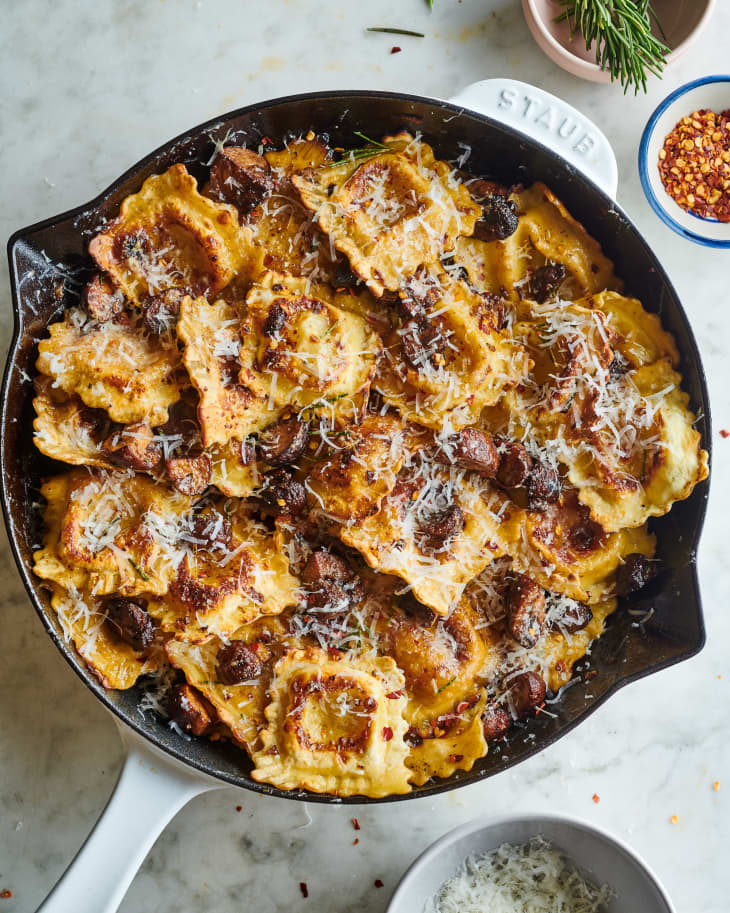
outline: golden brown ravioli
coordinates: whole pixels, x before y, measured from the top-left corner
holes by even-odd
[[[183,288],[193,295],[214,295],[226,286],[246,265],[251,249],[250,232],[239,224],[235,207],[213,201],[199,194],[196,181],[181,164],[175,164],[162,174],[147,178],[139,192],[126,198],[120,208],[120,215],[89,243],[89,251],[101,269],[108,273],[131,301],[141,304],[145,297],[172,288]]]
[[[199,396],[198,415],[205,447],[215,444],[226,445],[232,438],[242,442],[250,433],[262,429],[279,415],[278,405],[239,383],[240,318],[236,309],[223,300],[209,305],[204,298],[193,299],[187,296],[181,304],[178,334],[184,345],[183,363]]]
[[[45,516],[46,530],[43,547],[34,553],[34,571],[38,576],[55,582],[67,590],[73,587],[98,595],[117,593],[130,596],[142,593],[164,594],[174,576],[180,557],[177,541],[179,524],[190,509],[190,499],[133,471],[78,470],[46,480],[40,491],[47,501]]]
[[[438,262],[443,253],[451,249],[458,235],[471,235],[480,212],[465,187],[455,180],[448,165],[435,159],[431,147],[404,132],[386,140],[383,148],[366,157],[346,156],[341,162],[316,168],[292,178],[305,206],[315,213],[318,225],[331,238],[335,248],[347,256],[354,271],[361,277],[377,297],[387,290],[396,291],[406,276],[412,275],[421,264]]]
[[[242,325],[242,335],[240,383],[274,408],[310,406],[318,401],[352,397],[367,391],[375,369],[375,363],[381,349],[380,338],[359,315],[341,310],[328,301],[326,288],[318,287],[310,293],[307,280],[268,271],[251,290],[246,299],[247,310]]]
[[[146,337],[139,326],[126,324],[86,322],[82,311],[67,311],[63,320],[49,326],[50,337],[40,341],[36,368],[52,378],[55,386],[70,394],[77,394],[86,406],[106,410],[112,420],[123,423],[146,421],[153,425],[163,424],[167,419],[167,408],[180,399],[180,386],[175,376],[178,363],[178,354],[175,348],[163,347],[153,338]]]
[[[256,765],[252,778],[285,789],[307,789],[341,796],[360,795],[373,797],[410,792],[406,756],[403,678],[391,658],[332,659],[321,649],[288,651],[277,664],[270,691],[271,700],[265,712],[269,726],[261,733],[262,747],[252,755]]]

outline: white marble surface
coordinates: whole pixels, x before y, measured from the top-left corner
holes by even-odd
[[[0,40],[0,163],[4,180],[0,224],[3,239],[18,227],[84,202],[149,150],[190,125],[252,101],[304,90],[366,87],[447,96],[465,84],[486,76],[507,75],[533,82],[573,103],[600,124],[617,151],[620,171],[619,198],[667,266],[693,321],[713,395],[716,435],[713,491],[700,557],[708,636],[708,646],[697,658],[625,689],[572,734],[514,771],[442,798],[358,810],[360,844],[353,847],[352,810],[297,804],[225,789],[197,799],[181,812],[158,840],[121,907],[127,913],[186,911],[382,911],[404,868],[422,848],[448,829],[479,814],[535,809],[573,813],[611,829],[642,853],[664,881],[680,912],[725,913],[729,909],[726,849],[730,833],[730,669],[728,663],[730,567],[727,530],[730,445],[717,431],[730,425],[730,316],[727,309],[730,254],[695,247],[674,235],[653,216],[641,193],[636,170],[637,144],[648,113],[669,90],[694,77],[726,70],[730,7],[720,2],[705,38],[644,97],[624,99],[620,89],[576,81],[552,65],[532,43],[516,0],[436,0],[432,15],[424,1],[234,0],[135,0],[28,0],[4,6]],[[6,548],[0,564],[0,890],[13,890],[13,899],[0,899],[0,913],[34,910],[70,860],[110,795],[122,754],[114,724],[57,654],[25,596]],[[0,263],[0,314],[4,347],[9,337],[10,303],[5,262]],[[394,25],[428,32],[424,40],[365,34],[370,25]],[[308,881],[310,899],[301,898],[298,884]]]

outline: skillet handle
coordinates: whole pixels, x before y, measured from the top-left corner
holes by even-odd
[[[618,182],[618,170],[615,155],[609,142],[600,129],[572,106],[540,88],[515,80],[504,78],[494,78],[471,84],[448,100],[451,104],[470,109],[509,126],[550,148],[596,184],[612,199],[616,198]]]
[[[197,795],[220,786],[217,782],[192,772],[184,766],[151,747],[146,741],[125,727],[119,726],[127,754],[114,791],[93,830],[66,871],[50,894],[38,909],[37,913],[115,913],[144,858],[166,825],[181,807]]]

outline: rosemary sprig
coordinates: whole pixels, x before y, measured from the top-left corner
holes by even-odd
[[[436,693],[439,694],[447,688],[456,681],[456,677],[455,675],[452,679],[438,689]]]
[[[602,69],[610,72],[611,79],[620,81],[625,93],[632,86],[636,95],[641,87],[646,93],[648,73],[661,76],[670,49],[651,33],[651,20],[656,22],[662,35],[663,31],[649,0],[556,0],[566,10],[555,21],[568,21],[572,37],[579,33],[585,40],[587,49],[594,47],[597,63]]]
[[[143,581],[149,581],[150,579],[149,575],[138,565],[129,557],[129,562],[135,571],[140,577]]]
[[[371,32],[390,34],[424,38],[426,34],[419,32],[405,29],[386,27],[370,27],[365,30]]]
[[[354,135],[365,141],[366,145],[350,150],[344,150],[340,158],[336,160],[335,164],[345,161],[351,161],[364,159],[372,157],[383,151],[389,151],[389,147],[381,142],[372,139],[359,131],[354,131]]]

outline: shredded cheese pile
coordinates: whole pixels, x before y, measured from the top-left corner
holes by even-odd
[[[516,846],[505,843],[489,854],[468,857],[457,874],[443,884],[437,896],[427,904],[426,913],[605,913],[605,905],[615,894],[607,885],[599,887],[582,875],[569,859],[542,837],[536,835],[528,843]]]

